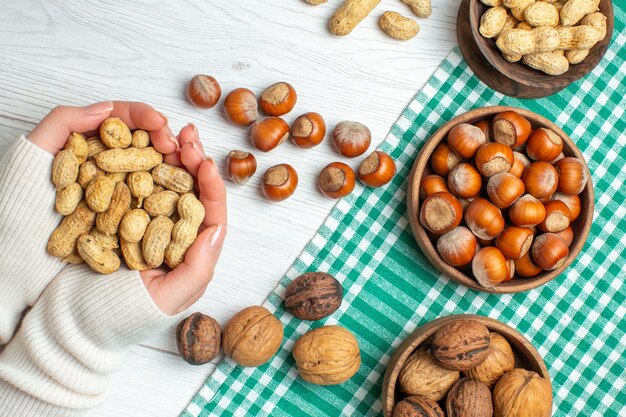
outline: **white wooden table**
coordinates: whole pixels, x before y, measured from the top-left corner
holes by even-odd
[[[141,100],[150,103],[168,115],[173,131],[191,121],[198,125],[206,152],[221,162],[230,149],[251,149],[248,130],[226,123],[220,106],[208,111],[195,109],[185,101],[183,90],[188,79],[196,73],[212,74],[219,80],[225,93],[237,87],[247,87],[258,93],[276,81],[292,82],[299,95],[297,106],[285,119],[289,122],[304,111],[317,111],[325,117],[330,129],[340,120],[357,120],[370,126],[375,146],[383,140],[394,121],[456,42],[455,23],[459,0],[435,1],[431,18],[418,20],[422,30],[416,39],[405,42],[394,41],[379,30],[377,20],[384,10],[395,10],[410,16],[410,9],[399,0],[383,0],[378,8],[347,38],[334,38],[327,30],[328,19],[340,2],[335,0],[314,8],[299,0],[193,0],[181,1],[63,0],[2,0],[0,16],[0,145],[3,149],[20,134],[27,132],[56,104],[82,105],[105,99]],[[229,234],[215,277],[206,294],[193,308],[213,316],[223,324],[242,307],[262,303],[326,217],[334,203],[317,193],[315,178],[322,167],[333,160],[342,160],[327,141],[306,152],[288,143],[270,153],[256,152],[260,171],[246,187],[228,183]],[[114,376],[110,400],[93,412],[92,416],[175,416],[181,411],[220,361],[199,367],[189,366],[177,356],[173,328],[133,349],[123,371]],[[287,161],[298,170],[301,181],[297,193],[283,204],[266,203],[259,190],[262,172],[271,165]],[[356,168],[360,160],[346,161]]]

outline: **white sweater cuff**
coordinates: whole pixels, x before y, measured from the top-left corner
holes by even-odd
[[[0,264],[0,345],[9,341],[24,309],[33,305],[46,286],[63,267],[62,262],[46,254],[46,243],[50,235],[60,222],[61,216],[54,212],[55,189],[50,180],[50,175],[53,156],[22,136],[6,152],[0,161]]]
[[[137,271],[130,271],[124,268],[110,275],[100,276],[89,271],[85,265],[72,265],[65,268],[45,290],[41,298],[26,316],[18,333],[0,356],[0,378],[37,401],[72,410],[91,408],[103,402],[109,387],[109,375],[120,369],[129,347],[175,323],[181,316],[168,316],[161,312],[151,299]],[[0,409],[25,400],[21,397],[6,399],[7,404],[0,403]],[[0,386],[0,399],[5,395]]]

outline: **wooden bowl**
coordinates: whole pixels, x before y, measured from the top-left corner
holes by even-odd
[[[429,165],[430,156],[437,145],[445,140],[450,129],[460,123],[474,123],[481,120],[490,119],[500,112],[510,110],[516,111],[531,122],[533,129],[543,127],[551,129],[561,137],[564,143],[563,152],[566,156],[573,156],[583,161],[587,170],[587,166],[583,156],[574,143],[564,131],[547,119],[530,111],[518,108],[502,106],[494,106],[475,109],[460,115],[442,126],[427,141],[420,152],[414,164],[408,180],[407,203],[409,219],[413,235],[425,255],[438,270],[449,277],[466,286],[476,290],[492,293],[514,293],[530,290],[546,283],[555,278],[569,266],[580,252],[586,240],[592,224],[594,202],[593,187],[590,174],[586,187],[580,195],[581,201],[581,214],[571,225],[574,232],[574,239],[569,248],[570,252],[568,257],[561,267],[551,271],[546,271],[532,278],[525,278],[517,277],[510,281],[498,285],[492,288],[483,287],[472,277],[445,263],[437,251],[433,242],[419,220],[419,187],[424,171]]]
[[[438,331],[441,327],[457,320],[470,319],[478,321],[485,325],[489,330],[499,333],[508,341],[512,348],[516,358],[515,367],[535,372],[551,383],[550,376],[542,358],[536,350],[519,332],[507,325],[491,318],[475,315],[453,315],[434,320],[418,328],[400,344],[390,359],[384,376],[382,394],[382,409],[385,417],[392,417],[395,404],[401,400],[402,396],[396,383],[400,371],[410,354]]]
[[[479,32],[479,25],[481,16],[489,7],[477,0],[463,0],[460,7],[457,20],[457,37],[462,54],[473,72],[486,84],[493,89],[512,97],[529,98],[545,97],[560,91],[587,74],[598,64],[606,52],[611,41],[614,24],[614,14],[611,0],[600,0],[599,9],[607,18],[607,35],[591,49],[589,55],[583,62],[571,66],[567,72],[558,76],[547,75],[540,71],[531,68],[519,62],[513,63],[506,61],[495,44],[495,40],[484,38]]]

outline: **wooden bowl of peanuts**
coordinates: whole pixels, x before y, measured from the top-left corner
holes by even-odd
[[[460,47],[464,57],[473,71],[488,86],[509,96],[524,98],[540,98],[556,93],[591,72],[605,55],[611,41],[614,24],[612,0],[548,0],[544,1],[526,0],[462,0],[457,21],[457,34]]]

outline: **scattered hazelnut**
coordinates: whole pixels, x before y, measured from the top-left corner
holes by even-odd
[[[329,198],[334,199],[341,198],[351,193],[355,186],[355,176],[351,167],[341,162],[334,162],[327,165],[320,173],[318,183],[320,189],[323,194]]]
[[[285,306],[288,311],[300,319],[313,321],[322,319],[330,315],[340,307],[343,294],[343,289],[341,285],[332,275],[321,272],[310,272],[299,276],[289,284],[286,290],[285,297]]]
[[[270,360],[279,349],[283,339],[284,331],[281,322],[265,308],[260,306],[252,306],[242,310],[233,317],[224,328],[223,339],[223,345],[224,353],[230,357],[238,364],[244,366],[259,366]]]
[[[262,188],[264,193],[268,200],[276,202],[283,201],[292,195],[296,190],[298,183],[298,176],[294,168],[287,164],[280,164],[272,167],[267,170],[264,175]]]
[[[240,185],[247,183],[250,178],[255,174],[257,167],[256,157],[250,153],[243,151],[233,150],[229,152],[226,158],[226,169],[229,176],[232,181]]]
[[[409,356],[399,372],[398,381],[400,391],[406,394],[413,395],[419,395],[434,401],[438,401],[444,398],[453,384],[460,379],[460,371],[446,369],[430,354],[426,348],[419,348]]]
[[[445,234],[459,225],[463,216],[463,211],[460,203],[452,194],[444,192],[439,192],[427,197],[421,205],[420,216],[420,222],[429,231],[436,234]]]
[[[253,122],[251,130],[251,138],[253,143],[256,148],[264,152],[267,152],[282,144],[289,137],[289,126],[284,120],[278,117],[266,117]]]
[[[289,84],[285,82],[278,82],[265,89],[261,95],[259,101],[259,106],[264,113],[270,116],[280,116],[289,113],[295,105],[297,100],[297,95],[293,87]]]
[[[296,118],[291,127],[291,139],[299,148],[310,148],[315,146],[322,142],[326,134],[326,125],[324,119],[319,113],[309,112]]]
[[[211,76],[201,74],[197,74],[191,79],[187,86],[187,96],[189,101],[196,106],[203,108],[211,108],[215,106],[221,97],[221,87],[215,78]]]
[[[229,93],[226,97],[224,103],[226,116],[229,121],[241,126],[247,126],[253,123],[259,118],[258,103],[256,96],[251,90],[244,88],[237,88]]]
[[[504,374],[496,384],[493,391],[494,409],[494,417],[532,416],[535,417],[550,417],[552,414],[552,391],[550,382],[534,372],[522,369],[515,369]]]
[[[299,338],[293,347],[293,355],[300,375],[305,381],[319,385],[334,385],[343,383],[352,377],[359,370],[361,363],[361,356],[357,340],[349,331],[339,325],[328,325],[308,331]]]
[[[181,357],[190,364],[195,365],[201,365],[209,362],[219,354],[221,345],[221,338],[222,330],[218,322],[211,317],[198,312],[196,312],[179,323],[176,330],[177,338],[177,345]]]
[[[371,132],[366,126],[357,122],[343,121],[337,124],[333,132],[333,138],[336,149],[342,155],[349,158],[361,155],[368,149],[371,142]]]
[[[505,111],[495,116],[492,122],[492,139],[496,142],[502,143],[512,148],[519,147],[525,143],[531,133],[532,129],[531,123],[524,117],[518,113],[513,111]]]
[[[463,161],[461,157],[451,150],[449,146],[443,142],[438,144],[431,155],[431,159],[430,160],[433,171],[437,174],[446,177],[452,169]]]
[[[439,329],[435,334],[432,342],[429,351],[441,365],[445,368],[457,371],[466,371],[482,363],[488,357],[490,341],[489,336],[489,331],[486,326],[475,320],[458,320],[444,326]]]
[[[440,237],[437,242],[437,250],[441,257],[447,264],[458,267],[468,265],[472,260],[478,249],[478,245],[475,235],[467,228],[462,226],[458,226]]]
[[[468,378],[462,378],[453,385],[448,394],[446,402],[447,417],[484,417],[493,415],[492,397],[490,389],[483,382]]]
[[[358,171],[359,178],[362,183],[369,187],[378,188],[390,182],[396,174],[396,166],[394,161],[387,153],[380,151],[375,151],[366,158],[360,165]]]
[[[486,360],[479,365],[465,372],[465,375],[475,380],[480,381],[491,389],[504,373],[508,372],[514,369],[515,359],[514,353],[508,341],[500,334],[496,332],[489,332],[490,340],[489,353]]]
[[[395,405],[392,417],[444,417],[443,411],[436,402],[428,398],[417,395],[413,395],[405,398]]]

